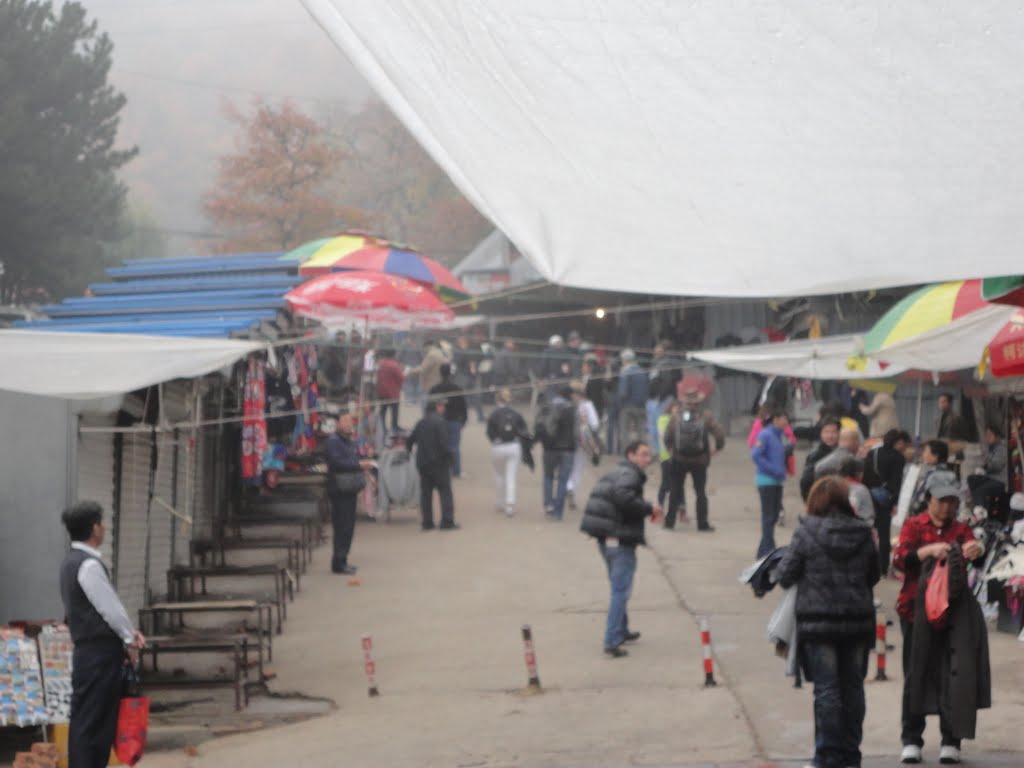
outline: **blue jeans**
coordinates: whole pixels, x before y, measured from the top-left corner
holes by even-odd
[[[546,512],[549,511],[556,519],[562,519],[567,491],[567,485],[572,471],[574,451],[551,450],[545,449],[543,453],[543,501]]]
[[[461,477],[461,455],[460,450],[461,434],[464,424],[457,421],[447,421],[448,429],[448,446],[451,453],[451,472],[454,477]]]
[[[598,541],[599,550],[605,562],[610,582],[611,594],[604,639],[604,648],[613,648],[623,643],[629,630],[628,626],[627,603],[630,596],[637,562],[635,546],[607,546],[603,540]]]
[[[866,710],[864,688],[868,659],[868,639],[851,637],[832,640],[803,640],[802,645],[814,683],[815,750],[814,765],[818,768],[840,768],[859,767],[861,763],[860,747]]]
[[[761,505],[761,537],[756,556],[759,559],[771,553],[776,547],[774,536],[774,531],[777,520],[782,507],[783,486],[778,485],[757,486]]]
[[[657,422],[659,416],[663,414],[671,402],[671,398],[665,398],[661,399],[649,399],[645,405],[646,414],[647,430],[653,455],[657,456],[660,451],[660,447],[662,436],[658,433]]]

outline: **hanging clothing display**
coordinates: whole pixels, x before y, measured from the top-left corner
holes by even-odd
[[[263,457],[267,447],[267,425],[265,415],[266,400],[265,377],[265,362],[251,356],[248,361],[244,388],[242,442],[242,477],[245,482],[252,485],[262,484]]]

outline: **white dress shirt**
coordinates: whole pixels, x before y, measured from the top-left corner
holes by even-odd
[[[93,556],[82,563],[78,571],[77,580],[90,602],[111,628],[123,641],[126,645],[131,645],[134,634],[134,627],[108,576],[102,563],[100,552],[82,542],[72,542],[71,547]]]

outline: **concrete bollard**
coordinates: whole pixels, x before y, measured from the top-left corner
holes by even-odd
[[[886,668],[887,638],[887,620],[884,611],[879,610],[876,614],[876,657],[877,669],[875,679],[877,681],[888,681]]]
[[[705,676],[704,687],[713,687],[717,685],[713,675],[713,663],[709,621],[707,617],[701,617],[699,621],[701,636],[701,640],[703,651],[703,660]]]
[[[523,625],[521,629],[524,648],[524,654],[528,675],[528,686],[532,689],[540,690],[541,686],[538,673],[535,652],[532,639],[532,631],[530,625]]]
[[[367,634],[362,636],[362,645],[364,661],[364,668],[368,682],[368,696],[375,697],[379,695],[379,691],[375,679],[375,664],[372,658],[372,640],[371,635]]]

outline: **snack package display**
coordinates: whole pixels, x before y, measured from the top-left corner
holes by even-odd
[[[13,726],[22,727],[46,724],[48,720],[37,647],[34,640],[26,637],[22,629],[0,628],[0,726]]]

